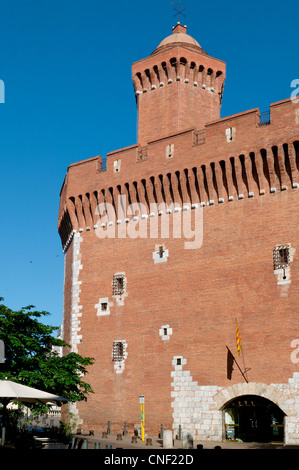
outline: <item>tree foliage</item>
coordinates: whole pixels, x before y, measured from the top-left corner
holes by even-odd
[[[90,357],[83,357],[76,353],[70,352],[62,357],[52,348],[56,346],[70,348],[70,346],[64,341],[52,335],[59,328],[47,325],[38,320],[49,315],[47,311],[36,311],[34,306],[25,307],[17,311],[12,310],[3,304],[0,304],[0,339],[4,342],[5,350],[5,361],[0,366],[0,380],[5,378],[67,398],[71,401],[77,401],[86,400],[88,394],[93,392],[89,384],[81,379],[86,375],[88,366],[93,365],[94,359]]]

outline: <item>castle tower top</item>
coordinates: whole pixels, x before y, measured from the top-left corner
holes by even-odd
[[[191,36],[187,34],[187,26],[184,26],[177,22],[177,25],[172,28],[172,34],[163,39],[158,46],[152,53],[153,55],[174,46],[174,45],[187,46],[187,47],[202,53],[205,53],[198,42]]]
[[[194,38],[187,34],[187,27],[177,23],[171,34],[161,41],[155,50],[146,58],[134,63],[132,67],[132,73],[138,112],[138,143],[142,146],[151,141],[165,137],[192,128],[199,130],[203,128],[207,122],[219,119],[225,73],[225,63],[208,55]]]

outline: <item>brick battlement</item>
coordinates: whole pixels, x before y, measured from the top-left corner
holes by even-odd
[[[298,169],[299,145],[298,106],[288,99],[271,105],[270,124],[264,126],[260,126],[260,114],[258,108],[224,118],[207,124],[203,132],[190,129],[150,142],[144,147],[135,145],[107,153],[107,171],[101,171],[102,165],[101,157],[96,157],[70,165],[64,185],[59,217],[59,231],[64,247],[72,231],[95,226],[100,217],[94,213],[99,202],[111,202],[116,207],[117,194],[125,194],[131,202],[144,200],[149,210],[150,202],[161,203],[176,203],[182,205],[188,203],[209,206],[260,195],[297,188],[299,181]]]
[[[218,70],[219,64],[219,60],[204,56],[200,59],[200,64],[196,64],[193,60],[189,64],[183,56],[178,60],[172,57],[173,51],[167,59],[160,64],[158,63],[157,58],[151,58],[146,70],[142,70],[143,60],[133,63],[133,82],[136,96],[143,93],[152,92],[157,89],[176,82],[181,81],[188,86],[200,87],[204,90],[217,93],[222,95],[223,77],[226,63],[222,62],[221,67],[224,70]],[[211,64],[207,64],[208,61],[207,57],[214,62]],[[138,72],[139,66],[142,71]],[[180,51],[182,56],[184,51]],[[212,65],[215,69],[211,68]]]

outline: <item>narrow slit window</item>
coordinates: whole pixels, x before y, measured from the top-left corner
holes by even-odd
[[[228,142],[234,141],[235,139],[236,132],[236,128],[232,127],[228,128],[227,128],[225,132],[227,141]]]
[[[174,155],[174,144],[170,144],[166,146],[166,158],[168,159],[173,157]]]
[[[168,258],[169,253],[165,246],[166,245],[155,245],[155,250],[153,253],[153,258],[155,263],[157,263],[166,262]]]
[[[159,257],[161,258],[165,257],[164,256],[165,251],[163,246],[161,246],[163,245],[159,246],[159,251],[158,249]]]
[[[117,173],[120,171],[121,165],[121,160],[115,160],[113,163],[113,170],[116,174]]]

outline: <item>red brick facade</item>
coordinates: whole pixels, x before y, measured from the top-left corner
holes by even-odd
[[[219,394],[237,397],[236,387],[244,387],[244,379],[236,365],[229,379],[227,368],[227,347],[233,352],[242,369],[249,368],[247,388],[278,403],[288,419],[287,442],[296,441],[294,429],[299,427],[288,400],[295,400],[296,392],[291,388],[299,366],[290,358],[293,350],[291,343],[297,336],[299,289],[298,235],[299,185],[299,105],[290,99],[270,105],[270,121],[266,124],[260,121],[259,108],[220,119],[219,115],[225,74],[225,63],[210,57],[190,38],[179,24],[172,35],[187,36],[185,42],[167,39],[147,58],[134,63],[132,70],[138,110],[138,144],[107,154],[107,169],[103,172],[101,156],[70,165],[62,188],[58,227],[65,253],[64,330],[66,339],[79,354],[95,357],[95,362],[86,378],[95,392],[86,403],[78,404],[77,411],[83,427],[105,431],[109,419],[113,432],[120,432],[125,420],[130,431],[140,418],[138,395],[145,394],[146,432],[158,433],[161,423],[166,428],[177,430],[178,423],[203,438],[214,438],[223,434],[222,409],[224,403]],[[203,239],[198,249],[185,249],[186,238],[163,237],[150,238],[149,227],[154,220],[171,220],[188,215],[202,217]],[[273,267],[273,249],[288,243],[288,267],[283,269]],[[117,202],[120,194],[126,197],[126,202],[140,204],[135,214],[128,213]],[[237,357],[235,337],[235,318],[239,324],[244,356]],[[122,362],[113,361],[114,342],[122,342],[125,353]],[[122,276],[124,294],[113,293],[115,274]],[[98,215],[96,207],[106,202],[116,213]],[[137,232],[143,223],[143,236],[134,239],[133,220]],[[159,246],[164,247],[162,263],[157,251]],[[162,217],[154,209],[156,203],[163,212]],[[172,202],[182,209],[174,212]],[[265,384],[259,393],[256,384]]]

